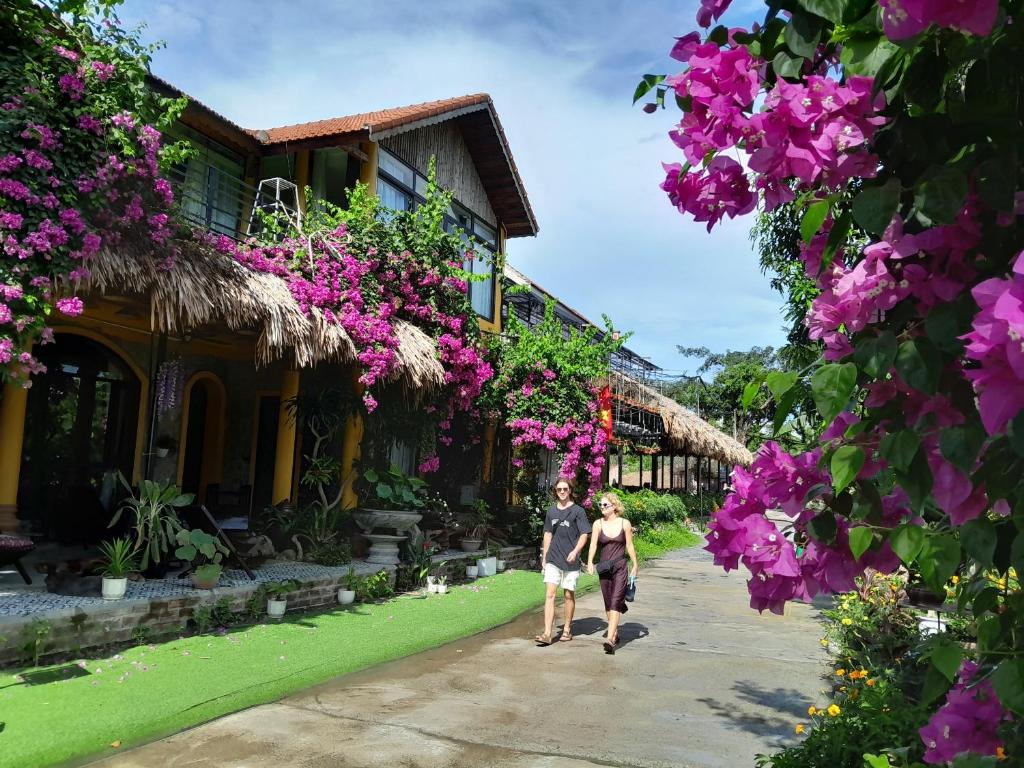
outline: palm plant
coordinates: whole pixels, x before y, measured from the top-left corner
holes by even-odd
[[[129,538],[118,538],[111,541],[103,542],[100,547],[104,562],[102,576],[111,579],[119,579],[126,578],[130,572],[134,571],[137,566],[135,558],[136,550]]]
[[[124,476],[120,475],[121,482],[128,490],[130,494],[116,511],[109,525],[115,525],[125,510],[129,510],[134,517],[134,549],[141,552],[141,569],[145,570],[151,561],[158,563],[175,542],[177,533],[183,527],[175,510],[193,503],[195,494],[181,494],[177,486],[167,482],[160,483],[149,480],[140,480],[138,492],[134,493]]]

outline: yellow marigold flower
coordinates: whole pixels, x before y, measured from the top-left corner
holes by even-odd
[[[876,682],[874,678],[870,678],[866,680],[866,685],[870,687],[874,686]]]
[[[846,670],[844,668],[840,668],[835,670],[835,674],[839,677],[843,677],[845,674]]]
[[[835,704],[831,704],[827,709],[827,713],[832,717],[837,717],[841,712],[840,707]]]
[[[1001,746],[996,748],[996,751],[995,755],[998,760],[1006,760],[1006,755],[1004,747]]]
[[[900,587],[896,584],[890,584],[890,588],[892,592],[898,592]]]
[[[829,644],[827,639],[823,638],[822,637],[819,641],[819,642],[822,647],[828,647]]]
[[[806,727],[802,724],[797,724],[794,729],[795,733],[798,735],[804,733]]]
[[[841,622],[844,626],[849,626],[853,624],[853,620],[848,617],[844,617]]]
[[[818,709],[814,706],[813,705],[809,707],[807,711],[809,716],[813,716],[818,713]]]
[[[955,575],[954,574],[951,578],[951,583],[955,585],[959,583],[959,576]]]

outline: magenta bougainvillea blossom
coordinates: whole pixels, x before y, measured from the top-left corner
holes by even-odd
[[[995,755],[1003,744],[996,731],[1006,716],[989,680],[977,681],[978,666],[970,661],[963,661],[959,670],[957,682],[947,695],[943,705],[920,731],[920,736],[926,747],[925,761],[931,764],[947,764],[962,753],[974,753],[982,755]]]
[[[988,35],[992,30],[998,11],[998,0],[879,0],[879,4],[883,9],[882,19],[886,35],[893,40],[902,40],[921,33],[933,24],[958,30],[981,36]]]

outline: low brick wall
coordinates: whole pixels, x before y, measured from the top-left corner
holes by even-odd
[[[447,550],[433,556],[433,562],[438,563],[444,561],[448,561],[449,581],[457,583],[466,581],[465,566],[475,565],[478,559],[489,556],[486,551],[466,552],[459,550]],[[512,546],[503,548],[498,557],[506,562],[505,570],[537,570],[539,566],[539,549],[535,547]]]
[[[80,654],[86,650],[140,639],[153,640],[184,632],[197,606],[210,606],[226,599],[231,611],[244,612],[249,600],[259,589],[259,582],[252,582],[241,586],[219,587],[183,597],[122,600],[51,611],[30,616],[0,616],[0,665],[31,662],[32,654],[25,646],[34,637],[37,628],[48,629],[41,645],[40,659],[60,654]],[[288,594],[288,612],[302,611],[318,607],[337,604],[337,592],[344,579],[344,573],[336,576],[305,581],[300,589]],[[378,572],[381,565],[354,564],[361,575]]]

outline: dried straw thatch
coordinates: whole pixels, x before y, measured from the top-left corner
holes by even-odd
[[[249,269],[228,256],[206,248],[189,247],[179,255],[169,270],[148,251],[133,252],[129,249],[103,250],[90,262],[91,275],[83,288],[105,295],[148,294],[153,330],[169,332],[183,332],[221,323],[233,331],[257,330],[256,362],[261,365],[289,355],[299,367],[307,367],[323,361],[354,362],[357,349],[343,328],[318,314],[310,316],[299,307],[283,278]],[[417,391],[441,386],[444,374],[432,340],[422,329],[400,320],[397,325],[399,341],[397,378],[403,386]]]
[[[740,443],[677,402],[636,380],[618,373],[613,373],[628,383],[628,390],[632,399],[636,399],[643,406],[659,414],[663,422],[665,440],[676,450],[692,456],[708,457],[728,464],[750,466],[754,456]]]

